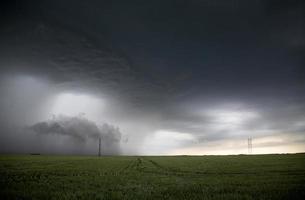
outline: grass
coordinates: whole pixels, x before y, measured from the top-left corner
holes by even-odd
[[[132,199],[253,199],[305,199],[305,154],[296,154],[292,155],[276,155],[200,156],[152,157],[100,157],[54,156],[0,156],[0,199]]]

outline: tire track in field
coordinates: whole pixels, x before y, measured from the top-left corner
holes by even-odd
[[[174,168],[172,168],[161,165],[157,162],[151,159],[139,157],[134,159],[130,161],[130,163],[123,168],[117,173],[122,174],[128,174],[132,172],[140,173],[153,174],[165,175],[180,176],[178,177],[185,176],[194,176],[199,177],[197,176],[214,175],[257,175],[257,173],[245,172],[218,172],[198,171],[191,171]],[[149,166],[153,166],[153,169],[150,169]]]
[[[169,167],[165,167],[161,165],[155,161],[154,161],[150,159],[145,159],[146,161],[147,162],[155,167],[158,170],[152,171],[144,171],[147,173],[151,173],[165,175],[174,175],[179,176],[179,175],[176,170],[168,168]]]
[[[137,158],[134,160],[130,161],[130,163],[125,167],[121,170],[120,169],[120,173],[125,174],[125,173],[129,173],[131,171],[135,171],[142,172],[145,167],[143,164],[143,159],[141,158]]]
[[[128,165],[120,170],[121,173],[123,173],[130,170],[131,169],[132,169],[135,164],[135,161],[131,160]]]
[[[189,171],[185,170],[177,169],[172,168],[163,166],[158,163],[157,162],[150,159],[144,159],[156,168],[159,170],[157,171],[143,171],[147,173],[161,174],[165,175],[184,176],[195,176],[214,175],[258,175],[258,173],[250,172],[217,172],[199,171]]]

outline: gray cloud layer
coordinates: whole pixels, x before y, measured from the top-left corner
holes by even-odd
[[[178,1],[174,3],[170,1],[138,2],[129,4],[117,2],[109,3],[94,1],[90,3],[81,1],[55,1],[40,1],[34,6],[20,4],[20,10],[25,9],[21,16],[12,18],[1,26],[1,44],[0,48],[1,80],[0,92],[4,97],[0,99],[2,135],[6,147],[12,145],[15,137],[24,138],[28,137],[16,130],[22,126],[33,124],[46,119],[51,112],[49,108],[57,94],[67,92],[92,95],[106,102],[105,110],[100,111],[105,121],[118,125],[123,132],[129,135],[127,147],[123,152],[132,154],[141,153],[138,148],[158,130],[188,133],[199,141],[210,141],[271,135],[285,134],[304,137],[305,106],[304,35],[304,1],[216,1]],[[71,136],[81,141],[88,137],[100,134],[101,129],[92,122],[73,118],[59,119],[53,123],[47,121],[34,125],[32,129],[51,134],[42,135],[48,137],[58,137],[54,133]],[[18,76],[28,76],[34,79],[25,89],[24,80],[14,86]],[[247,112],[255,112],[257,116],[241,123],[239,118],[246,118]],[[86,129],[90,130],[87,135],[81,135]]]

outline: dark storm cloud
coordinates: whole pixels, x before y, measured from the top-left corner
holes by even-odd
[[[304,55],[305,51],[304,0],[267,0],[243,1],[239,0],[167,1],[71,1],[42,1],[7,3],[3,7],[10,11],[4,12],[0,31],[1,37],[0,56],[1,72],[3,79],[15,74],[39,77],[49,81],[51,86],[46,88],[47,93],[55,95],[64,91],[92,94],[111,102],[107,107],[107,117],[129,127],[129,134],[133,134],[134,138],[149,137],[151,133],[161,129],[191,134],[199,140],[214,140],[282,133],[302,135],[304,131],[305,84]],[[249,112],[257,114],[256,118],[250,119],[237,126],[222,121],[239,120],[233,118],[221,119],[228,116],[218,116],[219,112],[236,114],[239,119],[238,113]],[[8,110],[8,100],[0,100],[5,114],[1,118],[3,129],[13,131],[2,122],[12,121],[18,114],[18,109]],[[26,101],[45,102],[44,93],[37,89],[37,101],[27,95]],[[15,90],[7,83],[1,87],[1,94],[6,90]],[[38,115],[31,114],[31,123],[37,122]],[[240,107],[233,106],[221,107],[231,103],[240,104]],[[6,99],[16,97],[9,92]],[[22,103],[18,100],[17,104],[22,108]],[[24,114],[31,112],[25,108]]]
[[[44,21],[36,21],[14,32],[24,32],[33,37],[20,38],[21,42],[28,41],[38,52],[36,57],[45,56],[43,65],[48,65],[42,71],[47,68],[55,68],[54,76],[58,78],[62,75],[65,81],[73,79],[76,86],[80,80],[98,87],[113,88],[139,105],[146,104],[154,107],[176,99],[208,95],[223,94],[227,96],[242,95],[247,96],[249,88],[259,95],[281,95],[285,93],[298,92],[303,87],[300,83],[301,55],[291,55],[296,47],[282,42],[299,38],[304,38],[302,22],[302,9],[305,4],[300,1],[294,1],[286,8],[286,2],[262,1],[182,1],[161,3],[157,1],[148,3],[137,1],[133,4],[114,2],[98,2],[42,1],[28,11],[44,17]],[[115,46],[116,52],[110,53],[108,46]],[[286,90],[278,91],[277,86]],[[107,38],[111,43],[105,44]],[[41,49],[44,45],[48,49]],[[289,25],[288,29],[283,23]]]

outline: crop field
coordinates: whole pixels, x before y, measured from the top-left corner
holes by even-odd
[[[0,199],[129,199],[247,199],[305,199],[305,154],[289,155],[249,155],[227,156],[211,156],[133,157],[126,156],[108,157],[64,156],[44,156],[40,155],[32,156],[19,155],[13,156],[0,155]]]

